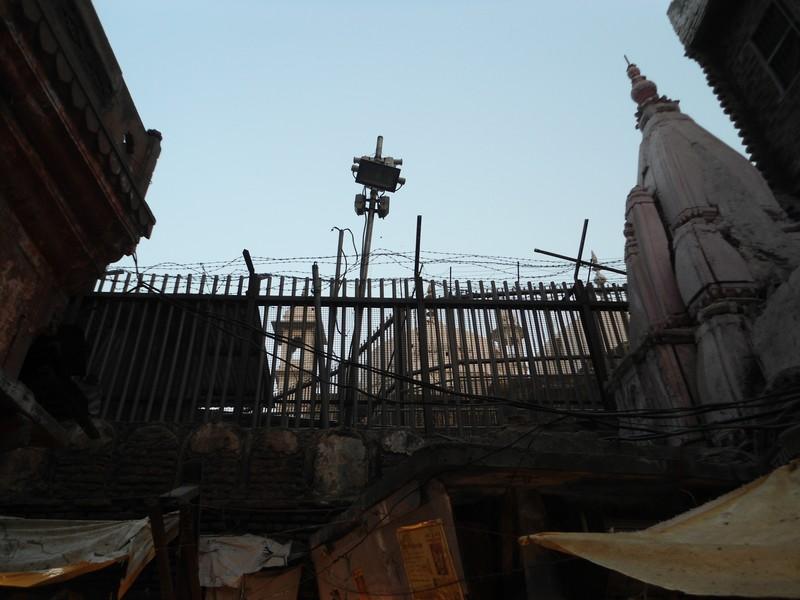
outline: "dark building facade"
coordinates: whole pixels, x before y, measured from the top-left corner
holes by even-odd
[[[4,0],[0,4],[0,224],[0,296],[4,300],[0,320],[0,367],[12,378],[17,375],[31,342],[66,304],[67,297],[87,292],[108,264],[133,251],[141,236],[149,237],[155,220],[144,199],[160,150],[160,133],[144,128],[123,79],[122,74],[90,1],[49,2]]]
[[[688,55],[701,65],[725,112],[729,114],[737,127],[751,157],[775,191],[777,199],[796,221],[800,215],[800,114],[797,108],[800,104],[800,0],[745,0],[734,2],[718,0],[674,0],[669,7],[668,15]]]
[[[6,432],[3,445],[25,444],[31,419],[57,439],[60,431],[47,414],[58,419],[73,415],[75,407],[87,402],[71,378],[83,375],[81,333],[69,327],[68,300],[88,292],[109,264],[133,252],[141,237],[149,237],[155,220],[144,198],[160,152],[161,133],[144,128],[96,13],[88,0],[1,0],[0,5],[0,385],[0,429]],[[31,389],[19,387],[17,378]]]

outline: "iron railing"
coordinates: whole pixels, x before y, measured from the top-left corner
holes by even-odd
[[[628,321],[625,287],[610,286],[429,281],[369,280],[364,297],[357,297],[358,281],[323,282],[279,276],[223,277],[125,274],[101,280],[82,304],[81,319],[89,346],[88,372],[96,377],[103,393],[101,417],[119,421],[166,421],[184,423],[223,420],[250,426],[319,427],[408,427],[427,432],[444,431],[461,434],[502,424],[513,414],[537,406],[597,412],[607,407],[603,384],[608,371],[627,349]],[[363,319],[357,345],[352,340],[354,318]]]

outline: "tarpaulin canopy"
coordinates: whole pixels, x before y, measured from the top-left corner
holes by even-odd
[[[209,588],[222,587],[239,588],[242,575],[256,572],[267,567],[285,567],[291,551],[291,542],[281,544],[271,539],[250,534],[234,536],[201,536],[199,542],[199,578],[201,586]]]
[[[57,583],[104,568],[116,562],[127,561],[126,573],[120,584],[119,595],[123,595],[147,563],[154,555],[153,542],[148,518],[136,520],[118,521],[29,519],[0,516],[0,586],[26,588]],[[165,528],[169,534],[177,530],[178,516],[176,512],[164,516]]]
[[[520,544],[532,543],[581,557],[634,578],[668,589],[699,595],[763,598],[800,598],[800,461],[794,461],[770,474],[675,518],[639,532],[603,533],[540,533],[520,538]]]

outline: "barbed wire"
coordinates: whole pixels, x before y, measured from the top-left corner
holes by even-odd
[[[420,253],[420,260],[423,279],[433,281],[434,287],[442,286],[442,281],[491,280],[536,282],[555,281],[572,273],[575,265],[567,261],[464,252],[427,250]],[[329,289],[337,259],[337,255],[310,255],[306,256],[252,256],[253,266],[264,276],[306,278],[310,276],[312,263],[318,262],[324,287]],[[241,255],[228,259],[187,262],[165,261],[137,267],[139,275],[166,274],[189,274],[209,277],[244,276],[248,274]],[[414,275],[414,251],[399,251],[380,247],[371,252],[370,261],[373,281],[380,279],[402,279]],[[358,268],[359,257],[355,243],[352,239],[352,253],[343,249],[340,281],[347,279],[353,270]],[[606,272],[603,277],[610,283],[621,283],[626,280],[624,276]],[[623,258],[611,258],[599,261],[610,266],[618,266],[624,264]],[[125,273],[136,272],[137,265],[117,264],[117,269]]]

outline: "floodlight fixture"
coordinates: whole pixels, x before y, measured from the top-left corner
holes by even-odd
[[[356,194],[355,199],[354,206],[356,214],[360,216],[366,212],[366,204],[367,200],[365,194]]]
[[[382,219],[386,217],[389,213],[390,205],[390,200],[389,196],[383,196],[378,199],[377,208],[377,213],[378,217]]]
[[[395,192],[398,186],[400,177],[400,169],[379,159],[361,158],[357,164],[356,173],[356,182],[368,188],[386,192]]]

